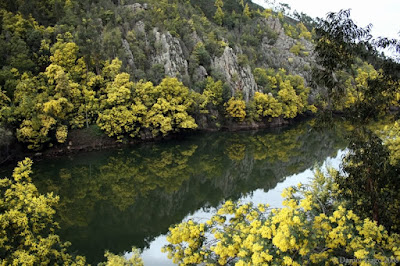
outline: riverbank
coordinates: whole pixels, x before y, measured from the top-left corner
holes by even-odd
[[[119,142],[114,138],[109,137],[94,124],[88,128],[69,130],[67,142],[56,144],[39,151],[33,151],[28,149],[14,139],[8,145],[3,147],[0,156],[0,165],[5,165],[12,164],[27,157],[33,158],[39,160],[46,158],[56,157],[85,152],[123,147],[129,145],[133,145],[146,142],[155,142],[182,137],[182,135],[190,134],[193,130],[176,133],[165,136],[152,137],[151,132],[143,133],[140,138],[126,138]],[[292,119],[274,118],[257,122],[252,121],[234,122],[230,122],[218,127],[212,126],[208,126],[197,129],[195,132],[204,132],[227,131],[233,132],[238,131],[244,131],[261,130],[271,128],[285,127],[312,117],[312,114],[304,114]]]

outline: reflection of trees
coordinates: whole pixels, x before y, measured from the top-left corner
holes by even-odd
[[[240,161],[244,159],[245,155],[246,145],[241,143],[235,143],[233,144],[232,144],[226,148],[226,153],[230,159],[236,161]]]
[[[298,149],[303,145],[296,139],[304,134],[304,128],[296,128],[291,130],[288,130],[280,134],[274,134],[258,135],[250,138],[250,140],[254,146],[254,158],[257,160],[264,160],[266,159],[271,162],[281,161],[284,162],[288,162],[290,158],[298,156]]]
[[[121,153],[119,157],[110,157],[107,164],[100,167],[100,175],[104,180],[108,180],[110,184],[109,200],[117,207],[121,210],[125,210],[128,206],[132,205],[138,196],[146,197],[149,193],[157,188],[162,188],[168,192],[172,192],[178,190],[184,180],[187,180],[190,176],[191,170],[188,164],[188,160],[198,148],[194,145],[186,147],[178,147],[161,151],[157,148],[153,148],[148,156],[143,156],[137,151],[133,151]]]
[[[88,224],[83,220],[91,218],[84,215],[80,216],[77,220],[76,213],[70,212],[71,206],[77,206],[77,211],[82,212],[86,212],[93,209],[98,201],[104,201],[111,202],[114,207],[122,211],[135,202],[136,198],[140,196],[145,197],[152,191],[158,188],[162,188],[166,191],[171,192],[179,189],[183,181],[190,177],[191,171],[188,164],[188,160],[196,150],[196,145],[189,145],[185,147],[173,147],[167,150],[161,150],[156,147],[146,150],[147,154],[142,156],[140,150],[135,150],[131,151],[127,150],[117,152],[108,156],[106,160],[94,164],[84,165],[78,164],[71,167],[64,165],[60,162],[47,172],[40,168],[36,171],[36,176],[40,176],[39,185],[49,191],[53,191],[62,197],[59,208],[59,213],[65,223],[72,225],[78,225],[85,226]],[[54,174],[59,178],[51,179],[45,178]]]
[[[76,156],[70,160],[45,161],[36,163],[35,175],[39,177],[36,183],[41,192],[53,191],[61,197],[58,213],[62,230],[60,234],[67,240],[73,242],[73,248],[86,255],[89,262],[96,262],[102,259],[104,248],[116,253],[127,250],[132,246],[145,247],[157,236],[167,232],[169,226],[180,221],[187,215],[203,207],[218,206],[223,199],[237,199],[243,195],[259,188],[270,189],[287,176],[300,172],[336,153],[338,147],[345,147],[344,142],[337,138],[336,132],[328,129],[316,131],[307,123],[289,129],[272,132],[257,132],[219,133],[188,137],[176,143],[171,141],[114,151],[99,152]]]

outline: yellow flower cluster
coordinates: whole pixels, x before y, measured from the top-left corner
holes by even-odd
[[[195,223],[191,220],[187,221],[189,222],[184,222],[173,228],[170,228],[170,235],[166,238],[172,245],[166,247],[161,251],[169,253],[169,258],[173,260],[174,264],[180,262],[186,264],[197,264],[202,262],[207,255],[199,249],[204,239],[205,227],[207,226],[204,224],[199,224]],[[185,245],[178,245],[184,242],[188,243]]]
[[[286,74],[286,69],[280,69],[276,71],[272,69],[255,68],[254,73],[255,79],[259,88],[261,88],[263,92],[256,92],[250,106],[248,116],[256,120],[260,120],[265,117],[269,118],[274,117],[293,118],[307,110],[316,111],[316,107],[308,104],[308,96],[310,92],[310,88],[305,86],[305,82],[303,78],[297,75]]]
[[[254,99],[253,98],[256,109],[256,112],[259,117],[265,117],[269,116],[274,117],[279,117],[282,113],[282,104],[275,98],[271,95],[258,92],[255,92]]]
[[[337,184],[317,171],[315,180],[311,185],[307,186],[300,184],[296,187],[291,187],[283,191],[282,195],[285,199],[284,203],[286,207],[279,209],[269,209],[268,205],[261,204],[256,207],[251,204],[241,204],[227,201],[210,220],[204,223],[197,223],[193,221],[183,223],[171,228],[167,239],[171,244],[165,247],[164,252],[168,252],[169,257],[174,259],[174,262],[182,265],[203,263],[216,265],[267,265],[339,264],[340,259],[358,259],[363,260],[363,265],[371,265],[377,261],[387,265],[389,261],[400,260],[400,236],[396,234],[389,234],[383,227],[368,219],[362,220],[351,210],[346,209],[341,202],[333,200],[337,192]],[[333,175],[335,171],[329,171]]]
[[[241,99],[237,99],[233,97],[231,97],[227,103],[225,105],[228,116],[238,119],[239,121],[243,121],[245,119],[246,115],[246,105],[245,101]]]
[[[64,243],[60,240],[59,236],[54,234],[55,230],[58,226],[53,219],[55,213],[54,206],[58,201],[58,196],[53,196],[52,192],[47,195],[41,195],[30,179],[32,160],[27,157],[24,161],[19,162],[13,173],[12,178],[0,178],[0,207],[2,211],[0,214],[0,252],[2,255],[0,259],[0,265],[53,265],[57,264],[70,265],[85,265],[85,258],[78,256],[75,258],[66,252],[69,243]]]
[[[66,141],[68,134],[68,127],[66,125],[62,125],[58,127],[57,126],[56,135],[57,141],[60,143],[64,143]]]
[[[99,264],[99,266],[123,266],[127,265],[142,266],[144,265],[142,258],[140,256],[140,250],[139,250],[134,247],[132,247],[132,254],[130,258],[131,259],[126,259],[124,256],[120,255],[116,255],[108,251],[105,252],[105,256],[107,259],[107,261]]]
[[[157,86],[153,86],[152,82],[140,82],[134,85],[123,74],[119,74],[116,78],[117,85],[109,85],[107,97],[103,103],[106,109],[98,114],[97,123],[101,129],[105,130],[108,136],[116,136],[119,141],[125,136],[123,135],[128,135],[132,138],[138,136],[140,131],[145,129],[151,131],[155,136],[161,133],[164,135],[172,131],[178,131],[181,129],[193,129],[198,127],[194,119],[188,112],[193,103],[192,95],[188,88],[175,78],[166,78]],[[121,77],[119,81],[117,83],[117,77]],[[132,89],[135,93],[130,93]]]

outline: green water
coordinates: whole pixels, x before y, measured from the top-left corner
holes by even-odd
[[[338,151],[347,147],[343,135],[343,127],[338,126],[327,129],[315,129],[310,121],[289,128],[264,131],[231,133],[227,132],[211,133],[200,133],[173,140],[157,143],[138,145],[116,150],[101,151],[35,162],[33,180],[41,193],[53,192],[61,197],[57,212],[57,219],[61,227],[59,234],[63,240],[72,242],[71,251],[86,256],[88,263],[95,264],[104,260],[104,250],[109,250],[114,253],[123,253],[133,246],[146,250],[146,256],[150,256],[152,263],[163,264],[171,263],[160,253],[159,246],[163,243],[162,236],[166,234],[171,225],[181,222],[185,217],[199,213],[205,213],[219,206],[224,200],[233,199],[251,198],[255,191],[267,192],[289,177],[303,172],[313,167],[316,163],[321,164],[329,157],[337,157]]]

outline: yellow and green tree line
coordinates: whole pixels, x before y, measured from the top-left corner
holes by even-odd
[[[130,74],[122,71],[122,62],[118,59],[100,61],[95,71],[89,65],[79,46],[71,33],[58,34],[53,45],[51,39],[56,28],[40,26],[32,17],[28,19],[3,10],[3,29],[20,38],[26,38],[27,32],[32,31],[40,36],[40,53],[35,55],[32,64],[39,67],[34,71],[26,71],[17,65],[8,69],[3,67],[2,74],[13,75],[1,90],[0,113],[1,122],[14,130],[18,141],[25,143],[29,149],[39,150],[57,143],[65,143],[70,130],[97,125],[109,136],[121,141],[126,137],[139,137],[144,133],[152,136],[165,135],[177,131],[198,128],[195,116],[219,112],[222,117],[230,117],[241,122],[246,119],[259,121],[267,117],[276,117],[293,118],[310,108],[307,99],[310,89],[305,87],[305,80],[299,76],[286,75],[283,69],[268,74],[262,69],[255,69],[260,86],[266,86],[265,92],[273,92],[273,94],[256,93],[254,99],[246,104],[238,95],[225,102],[223,94],[224,82],[208,77],[205,81],[202,93],[194,92],[176,78],[165,77],[157,84],[143,80],[134,82]],[[197,60],[202,61],[201,48],[200,44]]]

